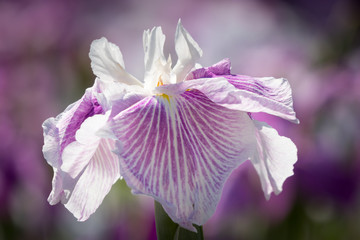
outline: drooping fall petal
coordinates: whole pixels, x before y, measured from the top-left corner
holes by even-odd
[[[93,156],[86,167],[83,173],[79,177],[68,201],[64,206],[80,221],[86,221],[92,213],[94,213],[110,190],[112,186],[120,177],[119,163],[116,155],[109,151],[110,149],[114,149],[114,141],[110,139],[101,139]]]
[[[63,163],[62,154],[65,148],[70,144],[75,141],[75,136],[76,132],[80,127],[82,122],[88,117],[92,116],[100,111],[96,105],[96,100],[94,100],[92,95],[93,89],[89,87],[81,99],[70,105],[60,114],[55,118],[49,118],[42,124],[44,137],[43,153],[46,160],[54,169],[53,184],[52,182],[53,188],[49,196],[48,200],[50,204],[55,204],[59,202],[66,202],[68,199],[72,190],[74,183],[70,176],[62,172],[60,168]],[[95,85],[94,89],[96,89]]]
[[[112,185],[120,176],[118,157],[112,152],[115,144],[113,139],[102,139],[96,135],[97,130],[105,124],[110,114],[110,110],[105,116],[104,110],[97,100],[96,95],[100,94],[101,88],[99,85],[99,81],[95,81],[94,86],[87,89],[83,97],[75,103],[70,105],[66,110],[55,118],[50,118],[45,121],[43,125],[44,133],[44,143],[43,150],[44,156],[48,162],[54,169],[54,175],[52,185],[52,190],[49,196],[48,200],[50,204],[55,204],[61,201],[79,220],[85,220],[94,212],[110,189]]]
[[[233,169],[250,157],[251,151],[249,151],[254,144],[252,135],[251,121],[246,113],[225,108],[213,103],[199,91],[194,90],[185,92],[177,96],[160,95],[146,98],[116,116],[111,123],[111,128],[118,139],[118,152],[120,156],[121,174],[134,192],[146,194],[152,196],[161,203],[171,218],[185,228],[193,230],[192,222],[201,225],[212,215],[219,200],[223,184]]]

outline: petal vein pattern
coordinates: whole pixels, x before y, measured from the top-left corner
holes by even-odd
[[[94,213],[110,190],[112,186],[120,177],[119,163],[116,155],[109,151],[109,149],[114,149],[114,141],[107,139],[102,139],[94,155],[78,180],[69,200],[65,205],[74,215],[79,221],[86,221],[92,213]]]
[[[246,113],[225,108],[215,104],[199,91],[193,90],[175,96],[171,96],[163,94],[145,98],[136,105],[122,112],[113,119],[110,125],[119,141],[118,145],[122,175],[130,187],[137,193],[142,193],[152,196],[161,203],[171,218],[185,228],[194,230],[192,223],[203,225],[213,213],[219,200],[223,184],[233,169],[250,157],[250,150],[254,143],[252,135],[251,121]]]

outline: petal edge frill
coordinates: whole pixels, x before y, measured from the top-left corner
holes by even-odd
[[[200,92],[193,89],[177,96],[159,95],[145,98],[140,102],[117,115],[109,125],[118,139],[118,153],[120,157],[121,174],[132,189],[134,193],[142,193],[153,197],[162,204],[165,210],[171,218],[185,228],[194,231],[193,223],[203,225],[213,213],[219,200],[223,185],[225,181],[234,168],[249,158],[252,152],[248,151],[254,146],[252,134],[251,120],[246,113],[232,110],[216,105]]]

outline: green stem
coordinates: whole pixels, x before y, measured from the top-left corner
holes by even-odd
[[[174,223],[164,210],[161,204],[156,201],[155,202],[155,215],[156,229],[158,240],[173,240],[171,239],[178,240],[204,240],[202,226],[200,226],[194,225],[197,231],[197,233],[188,230],[181,227],[176,223]]]

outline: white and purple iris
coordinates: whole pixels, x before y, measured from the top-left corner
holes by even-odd
[[[297,159],[297,148],[290,139],[278,135],[277,131],[265,123],[251,119],[250,112],[264,112],[298,123],[292,104],[291,88],[287,80],[282,78],[257,78],[241,75],[230,74],[230,63],[227,58],[210,67],[202,68],[195,63],[202,56],[202,50],[179,22],[175,36],[175,48],[178,60],[172,69],[171,57],[165,58],[163,52],[165,39],[160,26],[144,32],[143,40],[145,55],[145,72],[144,81],[140,81],[125,71],[121,52],[117,46],[102,38],[93,42],[90,51],[91,67],[97,77],[93,87],[87,89],[83,97],[69,107],[57,117],[46,120],[43,125],[45,143],[42,151],[47,161],[54,169],[53,188],[48,200],[52,205],[61,201],[74,215],[80,221],[84,221],[97,209],[115,181],[123,177],[133,192],[151,196],[162,205],[172,220],[187,229],[194,231],[193,224],[202,225],[212,216],[219,201],[223,186],[232,171],[245,161],[250,159],[259,175],[266,199],[273,191],[276,195],[281,192],[284,181],[293,174],[293,165]]]

